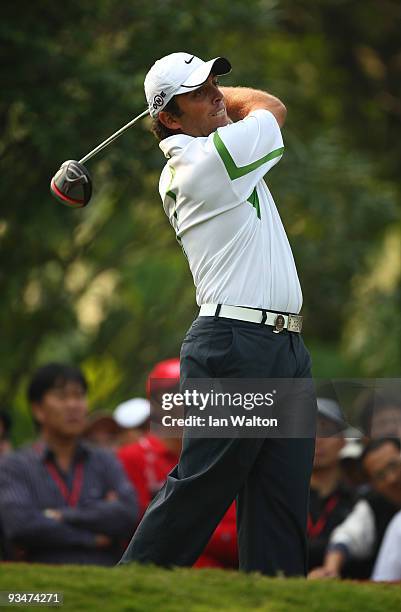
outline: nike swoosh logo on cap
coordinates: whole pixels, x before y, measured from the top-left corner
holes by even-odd
[[[189,60],[188,61],[184,60],[186,64],[190,64],[194,58],[196,56],[191,56],[193,57]]]

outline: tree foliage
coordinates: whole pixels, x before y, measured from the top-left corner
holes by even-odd
[[[267,178],[289,234],[303,287],[307,340],[336,345],[353,360],[355,370],[381,376],[400,367],[399,332],[388,334],[388,326],[400,309],[399,260],[391,256],[400,230],[400,194],[397,180],[401,157],[401,141],[399,137],[401,56],[399,49],[400,4],[395,0],[352,2],[345,0],[257,0],[178,1],[72,0],[60,6],[48,0],[23,5],[7,3],[0,26],[3,59],[1,63],[0,220],[1,361],[0,398],[6,407],[23,403],[22,389],[36,365],[50,359],[65,359],[82,364],[91,379],[95,406],[112,408],[117,401],[143,392],[145,376],[156,360],[177,355],[183,333],[196,313],[192,279],[159,203],[156,184],[164,160],[144,120],[87,165],[94,178],[95,194],[87,210],[73,210],[60,206],[49,196],[48,181],[64,159],[79,158],[144,108],[143,77],[156,58],[176,50],[188,50],[204,58],[224,55],[230,58],[235,69],[225,82],[263,88],[282,98],[289,110],[284,135],[287,154]],[[393,278],[390,286],[371,281],[383,273]]]

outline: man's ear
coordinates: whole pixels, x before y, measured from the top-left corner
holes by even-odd
[[[33,402],[31,405],[31,409],[32,415],[35,421],[41,425],[42,425],[44,419],[43,410],[41,404],[37,402]]]
[[[161,123],[166,127],[171,130],[179,130],[183,127],[182,126],[178,118],[170,113],[171,112],[164,111],[160,111],[158,115],[158,117]]]

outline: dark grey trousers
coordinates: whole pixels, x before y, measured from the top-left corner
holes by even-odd
[[[240,570],[257,571],[267,575],[305,576],[307,569],[307,549],[306,532],[310,479],[314,453],[314,437],[294,438],[193,438],[184,436],[182,453],[178,464],[170,473],[165,484],[151,503],[120,562],[124,564],[133,561],[167,566],[191,566],[202,552],[217,525],[235,498],[237,503],[237,523]],[[190,378],[311,378],[311,359],[300,335],[285,330],[276,335],[271,327],[234,320],[200,317],[194,321],[183,342],[181,353],[181,385]],[[316,416],[316,400],[311,386],[308,410]]]

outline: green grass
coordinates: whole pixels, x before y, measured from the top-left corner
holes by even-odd
[[[401,590],[399,585],[392,585],[365,583],[354,583],[346,581],[307,581],[299,579],[269,579],[256,574],[246,574],[217,570],[176,569],[171,571],[158,568],[132,565],[126,567],[105,569],[83,566],[57,566],[14,564],[1,564],[0,569],[0,591],[63,592],[64,598],[63,611],[86,612],[143,611],[172,612],[237,611],[244,610],[278,612],[302,611],[309,612],[374,612],[389,612],[401,608]],[[34,609],[45,609],[42,605]]]

